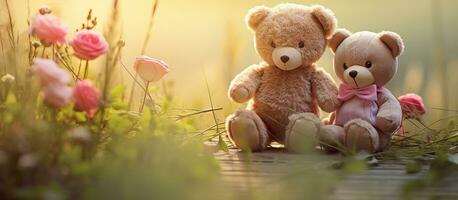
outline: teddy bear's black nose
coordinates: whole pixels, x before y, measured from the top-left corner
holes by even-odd
[[[287,56],[284,55],[280,57],[281,61],[284,63],[288,62],[290,58]]]
[[[354,70],[353,70],[349,72],[350,77],[355,78],[357,76],[358,72]]]

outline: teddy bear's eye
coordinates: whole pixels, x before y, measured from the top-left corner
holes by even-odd
[[[366,69],[367,68],[370,68],[372,66],[372,62],[371,61],[367,61],[365,64]]]
[[[305,46],[305,45],[304,41],[300,41],[298,45],[300,49],[301,48],[304,48]]]
[[[346,63],[343,63],[343,66],[344,70],[348,69],[348,67]]]
[[[270,45],[271,45],[272,48],[276,48],[276,45],[273,40]]]

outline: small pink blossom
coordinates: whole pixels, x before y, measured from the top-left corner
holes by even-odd
[[[75,105],[77,109],[86,112],[86,113],[89,118],[93,118],[99,107],[100,103],[101,95],[99,90],[93,85],[91,81],[87,80],[81,80],[83,81],[78,81],[75,85],[73,93],[73,97],[75,101]]]
[[[46,86],[50,84],[60,84],[64,85],[69,83],[71,79],[70,75],[69,74],[66,70],[60,68],[53,60],[47,59],[35,58],[32,66],[32,70],[39,78],[42,85],[42,86]]]
[[[65,37],[68,33],[68,29],[67,25],[63,24],[59,18],[53,15],[49,14],[42,15],[38,14],[32,17],[31,33],[40,39],[43,45],[48,46],[55,44],[63,44],[66,42]]]
[[[78,32],[70,43],[74,51],[74,55],[79,58],[83,60],[93,60],[100,56],[100,55],[104,54],[108,51],[109,47],[108,43],[102,35],[97,32],[90,30],[82,30]]]
[[[421,96],[418,95],[413,93],[410,93],[399,97],[398,99],[401,105],[402,110],[404,118],[407,119],[411,118],[418,119],[424,114],[426,113],[426,109]]]
[[[134,68],[135,70],[144,81],[151,82],[155,82],[159,80],[170,71],[169,70],[168,64],[163,61],[146,56],[142,55],[142,56],[137,57],[135,61]]]
[[[50,84],[42,88],[42,94],[43,92],[45,102],[49,105],[56,108],[60,108],[68,104],[72,99],[72,89],[64,84],[60,84],[56,83],[58,84]]]

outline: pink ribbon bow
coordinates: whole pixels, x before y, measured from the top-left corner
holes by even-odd
[[[377,86],[374,84],[361,88],[353,88],[346,84],[340,84],[339,89],[338,96],[337,98],[341,101],[346,101],[356,96],[357,97],[364,100],[375,101],[377,100]]]

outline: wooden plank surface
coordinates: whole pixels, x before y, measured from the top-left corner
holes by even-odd
[[[306,166],[310,169],[323,169],[328,170],[332,173],[340,171],[328,168],[337,160],[338,155],[323,155],[317,154],[311,155],[291,154],[280,148],[270,148],[266,152],[249,154],[243,153],[236,149],[230,149],[229,152],[218,151],[213,154],[221,166],[221,178],[228,191],[235,194],[240,199],[252,199],[250,195],[254,191],[263,191],[263,190],[283,192],[282,188],[279,183],[283,181],[287,182],[289,177],[293,177],[295,172],[291,169],[300,169]],[[406,183],[417,181],[427,175],[428,171],[428,166],[423,167],[418,173],[412,174],[406,174],[404,165],[396,161],[382,161],[378,165],[367,170],[360,174],[349,175],[339,179],[336,185],[328,196],[329,199],[396,199],[404,199],[401,195],[402,189]],[[424,189],[415,193],[414,199],[458,199],[458,172],[441,182],[437,186]]]

